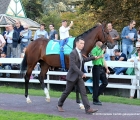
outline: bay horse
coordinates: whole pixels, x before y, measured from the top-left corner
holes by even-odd
[[[61,67],[60,59],[59,55],[46,55],[46,47],[49,41],[50,40],[48,40],[44,38],[40,38],[34,41],[29,44],[26,50],[25,55],[21,64],[21,67],[20,72],[23,76],[24,71],[27,70],[24,77],[25,81],[25,92],[26,102],[28,103],[32,102],[31,101],[28,94],[28,86],[31,74],[36,64],[39,62],[41,67],[41,70],[38,78],[46,96],[46,101],[49,102],[50,102],[50,96],[48,90],[45,85],[44,80],[46,74],[50,66],[56,67],[59,68]],[[100,40],[101,41],[107,45],[110,49],[114,47],[116,45],[109,34],[109,32],[106,27],[106,24],[101,24],[103,25],[98,25],[92,28],[80,35],[75,38],[74,43],[74,48],[75,46],[75,41],[78,37],[82,37],[85,41],[85,44],[83,49],[82,52],[85,56],[89,56],[88,55],[95,45],[96,41]],[[64,57],[65,59],[65,64],[67,70],[69,67],[69,55],[65,55]]]

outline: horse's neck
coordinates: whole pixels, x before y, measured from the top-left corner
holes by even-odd
[[[98,40],[98,32],[94,30],[90,33],[90,36],[86,37],[85,38],[85,43],[84,47],[82,51],[83,54],[88,55],[91,51],[95,45],[97,40]]]

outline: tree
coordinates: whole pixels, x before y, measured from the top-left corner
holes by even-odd
[[[42,6],[42,1],[44,0],[22,0],[22,2],[24,6],[27,17],[33,20],[35,20],[42,15],[40,14],[43,13]]]
[[[140,0],[86,0],[84,3],[84,5],[81,10],[83,13],[89,11],[94,13],[95,15],[96,13],[96,19],[99,21],[106,21],[110,22],[116,27],[118,31],[121,31],[124,26],[128,25],[131,20],[136,20],[137,24],[140,24],[140,10],[139,12],[140,6]],[[85,7],[86,6],[88,7]]]

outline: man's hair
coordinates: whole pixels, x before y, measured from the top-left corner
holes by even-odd
[[[67,22],[67,20],[62,20],[62,22]]]
[[[7,53],[3,52],[0,54],[4,54],[7,55],[5,54]]]
[[[11,23],[9,23],[8,26],[10,25],[14,28],[15,25]]]
[[[131,20],[130,23],[131,25],[133,22],[137,22],[135,20]]]
[[[76,40],[76,42],[79,42],[79,40],[83,40],[84,42],[84,39],[82,37],[78,37]]]
[[[138,54],[140,51],[140,47],[137,51]]]
[[[43,23],[41,24],[40,25],[40,26],[44,26],[45,28],[45,24]]]
[[[52,25],[54,28],[54,24],[48,24],[50,25],[48,26]]]
[[[117,53],[115,52],[120,52],[120,49],[115,49],[114,52]]]

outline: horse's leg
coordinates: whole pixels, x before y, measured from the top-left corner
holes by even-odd
[[[31,103],[31,101],[28,94],[28,86],[30,78],[33,68],[34,67],[29,67],[28,66],[27,71],[24,77],[25,79],[25,93],[26,101],[27,103]]]
[[[49,92],[44,82],[45,76],[49,68],[49,65],[43,61],[40,61],[41,69],[40,75],[39,76],[39,80],[41,85],[44,90],[44,92],[46,96],[46,101],[49,102],[50,102],[50,97]]]
[[[75,86],[76,98],[76,102],[79,103],[80,109],[85,109],[84,106],[80,101],[80,96],[79,98],[80,93],[79,95],[80,91],[79,93],[79,88],[76,84]]]

